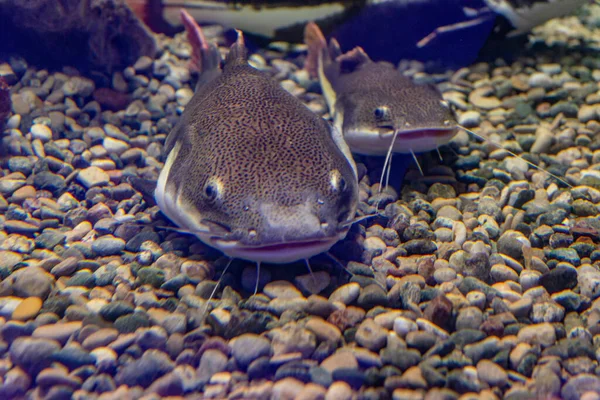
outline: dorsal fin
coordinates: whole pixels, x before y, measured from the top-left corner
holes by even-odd
[[[335,60],[342,55],[341,47],[340,47],[339,43],[336,38],[331,38],[329,43],[329,47],[328,48],[330,57],[334,60]]]
[[[343,73],[350,73],[355,71],[362,66],[367,63],[371,63],[372,61],[362,48],[363,47],[356,47],[348,52],[337,57],[336,60],[340,65],[340,71]]]
[[[230,48],[229,54],[227,56],[225,62],[225,68],[232,66],[238,65],[243,65],[247,64],[248,51],[245,45],[244,35],[241,30],[236,30],[238,36],[236,41]]]
[[[327,55],[327,42],[322,32],[316,23],[310,21],[306,26],[304,32],[304,42],[308,48],[308,53],[305,62],[304,67],[309,73],[310,77],[318,77],[319,57]]]
[[[199,73],[203,73],[209,71],[220,68],[221,57],[218,48],[213,44],[208,42],[205,37],[202,30],[193,17],[185,10],[181,8],[180,13],[181,20],[186,30],[189,41],[192,47],[192,53],[190,65],[190,69]]]

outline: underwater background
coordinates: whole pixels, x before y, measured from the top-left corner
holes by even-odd
[[[600,399],[600,5],[592,1],[567,16],[553,19],[501,48],[488,42],[491,26],[458,39],[448,36],[438,49],[398,62],[401,72],[417,82],[435,85],[456,113],[458,123],[486,140],[460,130],[446,147],[412,157],[395,156],[389,187],[379,188],[383,157],[356,156],[359,184],[358,215],[377,215],[354,224],[344,241],[308,261],[282,265],[257,264],[242,260],[231,260],[191,235],[179,231],[142,192],[130,184],[129,177],[156,180],[165,162],[164,142],[193,95],[197,76],[190,68],[192,49],[185,32],[155,33],[118,1],[27,3],[0,0],[0,124],[2,128],[0,190],[0,399],[8,399],[530,399]],[[268,74],[320,116],[331,119],[318,82],[305,71],[306,45],[279,40],[270,42],[249,36],[250,65]],[[232,30],[212,24],[203,26],[204,35],[225,54],[232,41]],[[382,52],[374,36],[372,53]]]

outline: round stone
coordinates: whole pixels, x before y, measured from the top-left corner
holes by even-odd
[[[270,355],[271,349],[270,341],[266,338],[259,335],[247,333],[237,337],[231,341],[232,355],[238,364],[244,369],[248,367],[252,361],[261,357]]]
[[[77,180],[88,189],[95,186],[102,186],[107,185],[110,181],[110,176],[103,170],[95,166],[91,166],[83,170],[81,170],[77,176]]]
[[[29,297],[21,302],[15,309],[12,314],[12,319],[17,320],[25,321],[34,318],[39,312],[43,304],[42,300],[38,297]]]

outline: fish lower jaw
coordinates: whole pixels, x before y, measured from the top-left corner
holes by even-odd
[[[408,154],[426,152],[434,150],[443,145],[447,144],[458,131],[455,129],[434,128],[430,129],[422,129],[411,131],[402,131],[398,133],[394,142],[393,153]],[[345,132],[344,137],[348,145],[353,153],[370,156],[384,156],[388,153],[393,137],[393,133],[382,135],[378,132],[355,131],[353,132]]]
[[[255,262],[259,262],[279,264],[286,264],[301,260],[310,258],[316,255],[327,251],[336,243],[341,239],[338,237],[301,241],[276,243],[262,246],[245,246],[236,241],[213,240],[209,245],[221,251],[226,255],[232,258],[237,258]]]

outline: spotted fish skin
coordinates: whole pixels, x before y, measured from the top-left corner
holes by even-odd
[[[202,241],[232,257],[261,262],[286,263],[306,258],[325,251],[345,236],[355,215],[358,201],[358,185],[355,164],[344,141],[327,122],[313,113],[299,100],[264,73],[249,66],[243,41],[239,39],[231,48],[224,66],[202,71],[199,86],[165,144],[167,159],[160,176],[155,195],[159,207],[177,225],[195,232]],[[204,58],[218,57],[216,47],[204,46]],[[213,65],[205,60],[202,65]]]

